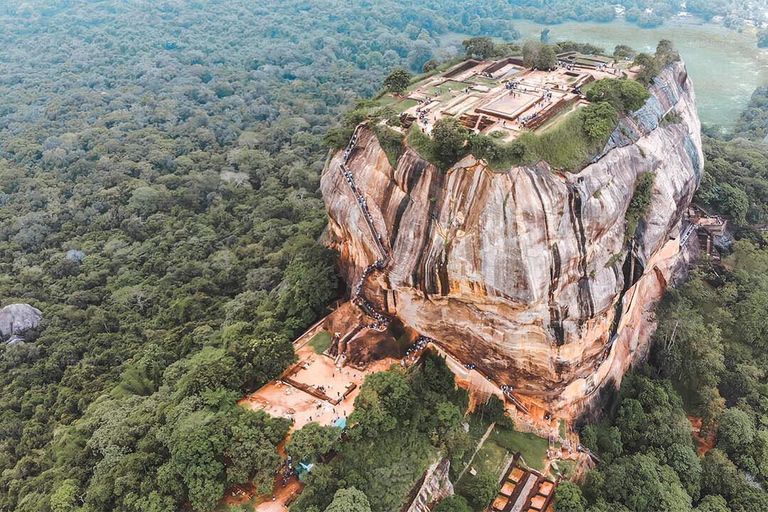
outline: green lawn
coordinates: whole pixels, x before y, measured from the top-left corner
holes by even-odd
[[[578,103],[574,103],[564,108],[551,119],[542,125],[537,131],[539,135],[553,128],[567,116],[573,112],[576,108],[580,108]]]
[[[577,465],[577,461],[567,460],[558,460],[557,465],[561,474],[567,478],[569,478],[574,475]]]
[[[499,85],[500,81],[496,79],[479,76],[476,75],[470,78],[471,81],[476,84],[485,85],[490,87],[494,87]]]
[[[376,100],[377,107],[390,107],[399,113],[404,111],[418,104],[418,101],[406,98],[404,99],[397,97],[391,94],[386,94]]]
[[[308,343],[317,354],[322,354],[331,347],[332,341],[332,337],[330,333],[326,331],[319,331]]]
[[[508,428],[496,426],[472,461],[471,465],[479,474],[486,471],[500,477],[510,456],[515,453],[520,453],[525,465],[536,470],[543,471],[545,467],[546,452],[548,447],[548,441],[533,434],[524,433]],[[469,433],[475,444],[484,435],[490,423],[481,420],[475,416],[470,416],[469,421],[470,428]],[[459,474],[474,452],[474,447],[465,454],[460,464],[455,463],[455,475]],[[467,470],[456,486],[464,486],[473,478]]]
[[[495,444],[510,452],[518,452],[527,466],[540,471],[545,469],[546,452],[548,447],[548,440],[529,433],[524,433],[509,429],[505,429],[495,428],[493,432],[486,441],[486,445],[489,443]]]

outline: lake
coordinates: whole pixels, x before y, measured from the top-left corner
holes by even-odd
[[[672,40],[686,63],[695,88],[700,118],[703,123],[731,128],[748,102],[755,88],[768,84],[768,51],[757,49],[754,33],[737,33],[718,24],[702,22],[689,18],[683,20],[666,21],[663,26],[651,29],[642,29],[621,19],[609,23],[573,22],[547,26],[524,20],[515,20],[515,26],[523,35],[522,39],[538,39],[543,28],[550,28],[549,42],[569,40],[589,43],[604,47],[609,55],[617,44],[626,44],[638,51],[652,53],[660,39]]]

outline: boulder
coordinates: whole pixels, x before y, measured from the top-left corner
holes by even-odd
[[[36,328],[42,320],[42,312],[36,308],[27,304],[18,303],[6,306],[0,309],[0,338],[5,342],[12,340],[18,340],[22,335],[28,331]]]

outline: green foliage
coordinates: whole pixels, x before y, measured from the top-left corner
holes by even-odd
[[[587,425],[582,429],[581,436],[582,444],[594,452],[599,453],[602,459],[609,463],[615,458],[621,455],[623,451],[623,446],[621,438],[621,432],[618,427],[614,426],[598,425]]]
[[[604,461],[599,471],[590,473],[584,486],[584,495],[591,505],[603,502],[623,505],[632,510],[654,510],[654,503],[659,504],[662,510],[690,510],[692,500],[699,497],[702,468],[693,446],[690,423],[687,419],[682,401],[668,381],[657,381],[645,375],[628,373],[622,383],[619,406],[614,417],[601,424],[584,426],[581,435],[582,443],[601,457]],[[627,482],[618,490],[618,482],[623,480]]]
[[[493,55],[494,51],[494,44],[491,38],[487,37],[475,37],[463,41],[462,44],[464,46],[467,56],[482,59],[487,59]]]
[[[719,383],[719,376],[724,369],[723,347],[720,330],[717,326],[707,325],[704,318],[684,296],[685,292],[674,290],[659,308],[659,322],[655,337],[654,353],[653,357],[663,376],[678,381],[690,392],[709,387],[716,387]],[[695,286],[695,281],[686,287]]]
[[[634,59],[637,53],[634,49],[629,46],[620,44],[615,46],[613,54],[614,59],[619,60],[629,60]]]
[[[590,155],[599,153],[618,122],[618,114],[612,106],[604,102],[584,107],[569,115],[556,126],[539,134],[527,132],[508,144],[498,142],[491,136],[471,134],[454,118],[443,118],[436,123],[431,138],[414,125],[408,133],[407,143],[422,156],[440,169],[445,170],[455,163],[468,151],[477,157],[485,159],[493,170],[504,171],[513,165],[528,164],[543,160],[555,168],[576,171],[587,163]]]
[[[604,48],[588,43],[573,41],[563,41],[555,44],[556,53],[567,52],[576,52],[588,55],[600,55],[604,54],[605,50]]]
[[[465,147],[468,137],[468,130],[461,124],[459,120],[451,117],[446,117],[438,120],[432,131],[433,154],[437,160],[439,168],[444,170],[454,164],[463,156],[466,151]]]
[[[386,90],[398,94],[403,92],[410,84],[413,75],[408,71],[402,68],[397,68],[390,73],[384,80],[383,85]]]
[[[371,512],[371,508],[366,495],[353,487],[348,489],[341,489],[336,492],[333,500],[329,506],[325,509],[325,512]]]
[[[436,354],[426,353],[421,364],[412,366],[407,372],[398,367],[367,376],[355,403],[355,411],[348,417],[349,433],[335,448],[336,456],[327,463],[318,464],[308,476],[307,486],[292,508],[295,512],[323,510],[330,505],[337,490],[352,486],[365,492],[373,512],[397,510],[425,469],[436,460],[439,450],[446,454],[459,457],[469,444],[463,426],[465,399],[455,388],[455,377],[446,368],[444,360]]]
[[[490,395],[484,403],[478,404],[474,413],[485,421],[499,423],[507,426],[511,426],[512,420],[506,414],[504,401],[500,399],[495,395]]]
[[[557,169],[576,171],[587,163],[589,156],[600,151],[618,123],[618,115],[615,109],[605,102],[582,108],[567,117],[556,126],[539,134],[527,132],[508,144],[498,143],[492,136],[480,135],[471,135],[467,146],[472,154],[487,161],[492,169],[498,171],[507,171],[511,166],[543,160]],[[424,150],[429,151],[419,135],[408,138],[411,145],[418,145],[420,154]]]
[[[516,139],[518,144],[523,144],[526,148],[523,154],[526,162],[546,161],[556,169],[575,171],[580,169],[587,164],[590,156],[599,153],[603,148],[610,132],[606,135],[607,127],[611,119],[618,121],[615,110],[591,105],[580,109],[569,115],[555,126],[539,134],[529,132],[525,133]],[[588,134],[585,128],[585,119],[588,119],[586,128],[591,131],[592,135]],[[594,138],[601,134],[606,136],[601,139]]]
[[[734,131],[734,136],[763,140],[768,136],[768,87],[759,87],[753,93],[748,104],[746,109],[741,113],[740,118]]]
[[[642,66],[636,77],[639,82],[645,85],[649,85],[653,78],[657,76],[661,69],[659,63],[655,57],[645,53],[640,53],[635,58],[632,66]]]
[[[339,428],[328,426],[322,426],[315,422],[307,424],[292,434],[290,439],[285,446],[285,452],[297,462],[315,462],[317,457],[321,457],[330,452],[341,433]]]
[[[641,84],[649,85],[653,78],[657,76],[662,68],[680,59],[679,53],[675,49],[672,42],[664,39],[659,42],[654,55],[643,53],[637,55],[633,64],[641,66],[641,69],[636,78]]]
[[[453,495],[442,500],[433,510],[433,512],[472,512],[472,510],[464,497],[459,495]]]
[[[626,235],[629,239],[635,236],[639,221],[646,213],[652,199],[655,173],[650,172],[646,172],[637,181],[633,195],[628,206],[625,217]]]
[[[634,512],[656,512],[660,510],[682,512],[691,510],[691,498],[683,488],[677,475],[671,467],[660,464],[654,456],[645,454],[637,454],[620,458],[613,464],[607,467],[605,471],[605,498],[608,503],[623,503]]]
[[[680,54],[676,51],[672,42],[663,38],[657,45],[655,56],[660,66],[663,67],[680,60]]]
[[[371,47],[404,30],[406,23],[382,28],[376,37],[340,29],[343,23],[326,20],[337,41],[351,49],[342,55],[320,44],[328,33],[305,29],[316,25],[317,13],[285,5],[265,5],[265,12],[242,8],[230,0],[206,6],[105,1],[90,5],[68,2],[45,5],[35,0],[27,4],[45,15],[23,18],[2,4],[2,47],[14,49],[6,61],[0,113],[4,133],[0,150],[0,218],[5,227],[0,245],[3,302],[28,301],[43,311],[46,325],[23,345],[2,350],[2,426],[6,447],[0,457],[0,509],[27,512],[75,509],[136,512],[174,510],[191,501],[199,510],[217,502],[228,484],[255,476],[258,484],[270,487],[276,446],[286,429],[261,419],[256,424],[232,411],[243,390],[262,385],[295,359],[289,340],[314,320],[336,291],[332,254],[318,255],[313,248],[327,221],[318,187],[326,151],[321,137],[353,103],[357,94],[373,94],[388,68],[414,65],[426,43],[409,40],[387,56]],[[376,20],[381,8],[378,4],[357,19]],[[82,252],[84,257],[69,258],[69,250]],[[327,14],[343,8],[325,5]]]
[[[334,253],[321,246],[313,244],[297,253],[285,270],[284,280],[285,286],[280,292],[280,299],[279,306],[286,316],[296,318],[297,326],[308,325],[324,309],[334,295],[337,284],[337,277],[333,269]]]
[[[432,137],[425,134],[415,125],[410,129],[407,140],[408,144],[424,158],[441,170],[445,171],[458,161],[467,152],[466,144],[469,134],[466,128],[455,118],[442,118],[435,125],[432,131]]]
[[[728,508],[727,503],[723,497],[718,495],[709,495],[704,498],[693,511],[698,512],[729,512]]]
[[[725,453],[718,449],[715,449],[708,452],[702,461],[702,475],[701,482],[702,492],[711,495],[721,495],[727,499],[730,499],[736,496],[743,485],[744,477],[739,472],[735,465],[730,461]]]
[[[380,124],[374,124],[373,129],[379,143],[387,155],[388,161],[394,169],[397,165],[397,161],[404,151],[404,136],[400,133]]]
[[[768,176],[768,147],[761,142],[753,142],[741,139],[727,141],[704,138],[705,168],[700,187],[695,198],[704,205],[732,218],[739,224],[764,222],[768,200],[768,190],[759,184]],[[761,132],[747,131],[745,135],[755,135],[759,137]]]
[[[498,493],[500,489],[497,476],[488,472],[484,472],[477,475],[469,481],[464,490],[464,495],[475,510],[485,510]]]
[[[373,374],[366,377],[365,384],[356,398],[354,404],[355,408],[349,419],[350,423],[356,426],[351,434],[357,437],[374,438],[379,435],[394,430],[398,425],[398,421],[405,419],[411,408],[414,398],[412,390],[403,373],[392,370]]]
[[[333,342],[333,337],[329,332],[325,331],[321,331],[316,334],[313,337],[308,343],[316,354],[322,354],[326,352],[331,346]]]
[[[298,360],[294,352],[291,340],[286,336],[275,333],[266,333],[256,337],[249,337],[236,341],[228,347],[230,352],[239,363],[238,367],[242,373],[244,380],[242,387],[245,390],[257,389],[280,375],[282,371]]]
[[[650,95],[646,87],[637,81],[629,80],[605,78],[598,81],[591,85],[586,95],[590,102],[596,103],[601,102],[607,102],[613,106],[618,112],[625,113],[633,112],[641,108]]]
[[[529,41],[524,44],[522,51],[524,64],[527,67],[547,70],[554,68],[557,64],[557,59],[555,47],[541,42],[533,41]]]
[[[602,424],[585,427],[582,432],[582,442],[602,456],[604,461],[599,471],[590,473],[582,489],[591,506],[619,504],[632,510],[645,509],[647,496],[657,501],[670,500],[661,510],[690,509],[686,496],[699,505],[693,510],[763,510],[768,502],[768,494],[761,487],[768,479],[768,410],[766,406],[766,374],[761,368],[768,355],[764,341],[767,330],[768,251],[743,238],[732,245],[732,253],[718,272],[694,271],[685,285],[670,291],[657,311],[658,326],[651,361],[654,367],[644,369],[642,374],[629,374],[624,377],[616,413]],[[701,416],[703,435],[716,431],[717,446],[700,460],[693,448],[684,405],[691,414]],[[633,485],[628,492],[615,492],[620,480],[646,482],[643,496]],[[621,457],[617,456],[607,431],[618,427],[621,443]],[[609,476],[615,465],[625,465],[614,481]],[[655,466],[647,459],[625,460],[638,455],[653,457]],[[658,380],[658,376],[670,378],[671,382]],[[658,474],[658,486],[651,472]],[[682,393],[682,400],[674,389]]]
[[[74,512],[79,506],[78,497],[79,491],[76,480],[70,479],[64,481],[52,494],[50,500],[50,505],[52,512]]]
[[[719,418],[720,426],[717,433],[718,439],[718,446],[732,456],[736,456],[740,453],[751,447],[755,440],[755,433],[753,421],[745,411],[731,408],[724,411]]]
[[[488,136],[480,134],[471,135],[469,139],[469,147],[472,154],[479,158],[485,159],[493,170],[503,171],[526,160],[527,145],[517,139],[507,144],[500,143],[494,140],[497,136],[494,134],[501,133],[502,138],[504,134],[500,132],[494,132]]]
[[[584,512],[587,502],[582,493],[581,489],[575,484],[566,481],[561,483],[555,490],[555,503],[554,508],[555,512]]]
[[[619,116],[615,109],[611,104],[604,102],[589,105],[581,109],[580,113],[582,120],[582,127],[584,132],[590,140],[597,141],[604,141],[610,136],[618,122]]]

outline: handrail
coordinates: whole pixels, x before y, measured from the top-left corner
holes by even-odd
[[[353,302],[369,316],[377,321],[367,327],[383,332],[388,326],[391,320],[383,314],[375,310],[371,304],[366,300],[363,294],[363,287],[365,280],[375,271],[382,271],[391,262],[391,258],[382,241],[382,237],[376,229],[365,198],[355,181],[352,172],[346,165],[356,145],[360,130],[363,124],[356,127],[350,140],[343,154],[343,161],[340,165],[340,169],[354,196],[380,254],[380,258],[364,269],[363,274],[354,289]]]

